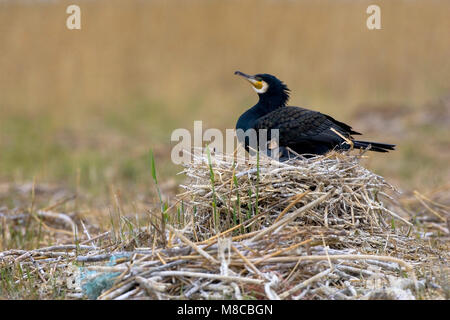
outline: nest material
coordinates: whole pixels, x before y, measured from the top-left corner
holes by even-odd
[[[256,230],[269,227],[278,222],[284,217],[294,214],[296,217],[288,226],[303,227],[323,227],[334,230],[358,230],[373,233],[390,231],[391,223],[385,218],[393,218],[411,227],[409,222],[385,206],[380,198],[387,199],[391,198],[386,192],[396,189],[379,176],[359,165],[360,156],[348,156],[336,153],[332,153],[325,157],[321,156],[307,159],[297,159],[282,163],[266,158],[259,159],[258,164],[246,162],[242,159],[236,159],[221,155],[208,160],[206,156],[202,158],[196,158],[193,165],[187,166],[184,172],[189,178],[188,183],[182,186],[188,191],[180,197],[191,196],[186,203],[194,212],[195,235],[200,241],[209,238],[217,232],[226,230],[237,223],[245,224],[247,229]],[[313,202],[315,204],[309,208],[304,207]],[[239,233],[239,228],[233,234]],[[250,220],[251,224],[244,221]]]
[[[167,222],[160,213],[154,213],[151,225],[120,233],[109,232],[83,241],[79,244],[37,249],[32,251],[12,250],[0,253],[0,263],[12,263],[33,268],[43,283],[54,283],[48,280],[56,270],[62,270],[71,296],[104,299],[334,299],[388,299],[445,298],[448,293],[448,235],[444,205],[427,202],[434,212],[427,221],[436,228],[447,233],[447,237],[438,237],[436,232],[421,233],[405,218],[396,213],[398,205],[389,204],[389,191],[394,189],[381,177],[359,165],[360,156],[333,154],[326,156],[281,163],[262,158],[252,164],[232,157],[204,156],[198,158],[183,171],[190,179],[184,186],[185,192],[179,195],[178,210]],[[431,236],[435,245],[430,245]]]

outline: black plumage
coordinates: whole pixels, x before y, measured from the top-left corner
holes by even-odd
[[[395,145],[382,143],[355,140],[352,135],[361,135],[348,125],[320,112],[292,106],[286,106],[290,91],[285,84],[274,76],[269,74],[259,74],[251,76],[236,70],[235,74],[242,76],[252,84],[259,97],[258,103],[241,115],[236,124],[236,128],[245,131],[249,129],[268,129],[268,141],[270,141],[270,129],[279,129],[279,146],[282,159],[291,156],[289,149],[304,156],[321,155],[333,150],[348,150],[352,143],[354,148],[365,149],[370,147],[370,151],[387,152],[394,149]],[[246,137],[243,142],[247,150],[250,148]]]

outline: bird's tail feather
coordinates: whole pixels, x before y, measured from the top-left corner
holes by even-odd
[[[369,142],[365,141],[355,140],[354,142],[353,140],[354,146],[355,148],[364,149],[368,148],[370,144],[370,149],[371,151],[382,152],[387,152],[390,150],[395,150],[395,145],[382,143],[373,142]]]

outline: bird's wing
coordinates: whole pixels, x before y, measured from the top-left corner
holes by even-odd
[[[351,134],[359,134],[351,129],[351,127],[341,122],[335,120],[331,117],[315,111],[297,107],[282,107],[258,119],[255,125],[255,129],[279,129],[279,135],[280,145],[288,146],[303,141],[313,141],[331,143],[340,143],[344,140],[330,129],[333,128],[345,137],[351,138]]]

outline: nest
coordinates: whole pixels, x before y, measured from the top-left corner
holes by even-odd
[[[396,190],[381,177],[360,166],[359,161],[362,155],[354,156],[331,153],[325,157],[321,156],[310,158],[295,159],[281,163],[266,157],[251,161],[219,155],[208,160],[206,156],[194,159],[194,164],[186,167],[184,173],[189,177],[188,183],[182,186],[187,192],[179,196],[189,195],[190,199],[186,203],[194,214],[194,235],[196,240],[205,240],[218,232],[230,229],[234,225],[241,224],[244,228],[237,228],[234,233],[257,231],[266,228],[277,229],[289,223],[289,227],[322,227],[335,230],[358,230],[372,233],[383,233],[390,230],[392,223],[386,223],[386,218],[393,218],[409,226],[412,224],[385,206],[381,199],[392,199],[387,192]]]
[[[448,277],[448,238],[434,238],[436,246],[429,245],[429,235],[419,232],[406,210],[398,210],[399,206],[390,195],[396,190],[380,176],[371,172],[359,164],[362,155],[332,154],[306,159],[297,159],[281,163],[262,157],[252,163],[231,156],[217,155],[196,157],[194,162],[186,166],[183,172],[187,177],[183,193],[179,194],[177,203],[162,212],[152,212],[151,225],[124,232],[111,231],[77,244],[29,251],[12,251],[0,253],[0,262],[9,260],[36,267],[41,278],[45,278],[46,270],[63,270],[67,284],[73,296],[103,299],[386,299],[444,298],[448,289],[436,283],[436,277]],[[440,219],[433,213],[431,222],[447,232],[445,206],[439,205],[433,209]],[[39,261],[49,261],[48,267],[42,265]],[[435,291],[423,291],[434,285]],[[176,208],[176,213],[167,214]]]

